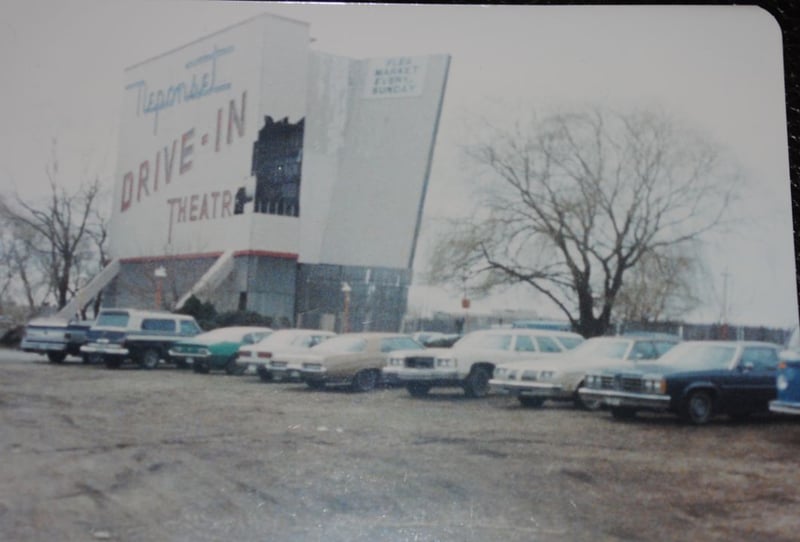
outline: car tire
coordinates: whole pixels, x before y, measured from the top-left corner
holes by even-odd
[[[418,383],[411,383],[406,386],[407,390],[411,396],[416,397],[422,397],[427,396],[432,386],[430,384]]]
[[[582,410],[591,411],[595,411],[599,410],[602,406],[602,401],[598,399],[588,399],[583,397],[578,391],[584,384],[582,382],[578,387],[575,392],[575,396],[573,402],[576,407]]]
[[[326,386],[326,382],[321,380],[306,380],[305,382],[308,387],[314,390],[321,390],[325,388]]]
[[[257,373],[262,382],[273,382],[274,378],[273,374],[263,367],[259,366],[257,370]]]
[[[226,364],[224,368],[225,372],[229,375],[241,375],[245,370],[245,366],[240,365],[236,362],[236,356],[230,358]]]
[[[141,353],[139,357],[139,364],[141,368],[149,370],[155,369],[158,365],[160,356],[158,351],[152,348],[148,348]]]
[[[523,407],[534,408],[538,408],[542,406],[544,402],[544,399],[539,397],[529,397],[521,396],[517,398]]]
[[[681,419],[694,425],[702,425],[708,423],[713,414],[713,398],[710,392],[703,390],[697,390],[689,394],[684,403],[681,412]]]
[[[379,372],[374,369],[367,369],[356,372],[350,385],[353,392],[368,392],[372,390],[377,386],[379,379]]]
[[[636,414],[636,410],[632,408],[628,407],[611,407],[611,414],[613,418],[623,420],[629,420],[635,418]]]
[[[487,370],[482,367],[474,367],[467,377],[464,386],[465,393],[468,397],[479,398],[485,397],[488,393],[489,389],[489,383],[490,376]]]
[[[59,352],[51,351],[46,354],[48,359],[50,363],[58,364],[62,363],[66,358],[67,354],[64,352]]]

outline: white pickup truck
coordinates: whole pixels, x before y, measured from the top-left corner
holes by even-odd
[[[511,328],[475,331],[466,335],[454,344],[452,348],[433,348],[422,350],[396,351],[391,354],[383,371],[385,382],[404,384],[412,396],[425,396],[433,386],[461,386],[468,397],[484,397],[489,391],[489,382],[496,363],[557,355],[571,349],[585,340],[577,333],[535,329],[517,329]]]
[[[26,352],[33,352],[46,355],[51,363],[62,363],[68,355],[81,356],[80,348],[85,342],[88,331],[93,322],[74,320],[69,322],[63,319],[53,318],[39,318],[31,320],[26,326],[25,332],[20,345],[20,349]]]

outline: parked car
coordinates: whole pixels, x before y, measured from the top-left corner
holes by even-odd
[[[311,388],[319,389],[329,384],[348,384],[353,391],[365,392],[373,389],[381,380],[381,369],[385,365],[387,356],[392,352],[398,350],[424,350],[423,346],[415,341],[410,336],[396,333],[367,332],[342,334],[327,340],[303,353],[289,354],[285,356],[288,371],[298,371],[302,380]]]
[[[599,400],[610,409],[614,418],[632,418],[639,411],[669,412],[677,414],[682,420],[698,425],[705,424],[716,414],[726,414],[734,418],[742,418],[759,411],[767,411],[769,402],[776,397],[776,376],[780,347],[774,344],[759,342],[713,341],[688,341],[674,347],[655,363],[590,372],[579,392],[586,400]]]
[[[800,352],[793,350],[781,352],[776,380],[777,396],[775,400],[771,401],[769,407],[772,412],[797,415],[800,414]]]
[[[388,359],[388,365],[382,370],[386,381],[404,384],[412,396],[425,396],[433,386],[461,386],[468,397],[483,397],[489,392],[489,381],[496,365],[505,361],[526,359],[536,355],[545,356],[560,354],[575,347],[585,339],[575,333],[536,329],[515,329],[507,328],[475,331],[464,336],[449,349],[429,348],[423,351],[396,352]]]
[[[658,358],[681,341],[678,336],[666,338],[650,338],[638,336],[634,337],[619,336],[591,338],[570,351],[560,356],[543,359],[533,359],[500,364],[495,368],[493,379],[489,382],[491,390],[517,397],[522,405],[532,407],[540,407],[545,400],[562,401],[573,401],[576,406],[589,410],[597,410],[600,406],[600,400],[587,400],[578,393],[588,371],[617,364],[622,361],[637,363],[643,361],[651,361]]]
[[[233,326],[218,328],[174,343],[169,350],[169,356],[180,365],[191,365],[194,371],[198,373],[207,373],[211,370],[223,370],[229,374],[242,373],[247,367],[237,365],[237,356],[239,349],[242,345],[251,345],[265,338],[273,332],[272,328],[249,326]]]
[[[105,309],[100,311],[96,321],[87,334],[87,341],[80,349],[82,354],[103,363],[109,368],[118,368],[125,360],[131,360],[139,364],[141,368],[154,369],[162,360],[169,361],[168,351],[175,342],[194,336],[202,332],[194,317],[160,311],[148,311],[133,309]]]
[[[38,318],[31,320],[26,326],[19,348],[26,352],[33,352],[46,355],[51,363],[62,363],[68,355],[81,356],[80,348],[86,341],[87,333],[94,322],[77,320],[69,321],[52,318]],[[90,361],[85,356],[83,362]]]
[[[300,369],[287,370],[289,363],[283,356],[290,353],[304,352],[330,338],[336,336],[336,333],[322,330],[296,329],[283,329],[274,332],[256,344],[241,346],[238,351],[237,362],[241,365],[255,367],[257,373],[262,380],[266,382],[278,379],[283,380],[300,380]]]

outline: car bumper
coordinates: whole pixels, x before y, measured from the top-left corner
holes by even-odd
[[[800,403],[796,402],[790,402],[786,401],[774,400],[769,403],[769,407],[770,411],[777,413],[788,414],[800,415]]]
[[[635,393],[615,390],[603,390],[597,389],[581,388],[579,392],[582,398],[589,400],[599,400],[605,405],[611,407],[630,407],[661,411],[669,409],[671,399],[668,395]]]
[[[548,383],[536,382],[519,382],[491,379],[489,383],[491,389],[496,392],[514,396],[539,397],[544,398],[560,398],[566,396],[572,396],[571,392],[565,391],[561,385]]]
[[[456,371],[451,369],[447,370],[425,369],[412,369],[396,367],[382,369],[383,379],[388,383],[413,383],[417,382],[434,383],[438,385],[455,384],[461,384],[461,379]]]
[[[86,354],[96,354],[114,356],[126,356],[130,354],[129,349],[121,346],[90,344],[89,344],[81,346],[80,351]]]
[[[51,342],[23,339],[20,345],[20,349],[26,352],[38,352],[61,351],[66,351],[68,346],[66,342]]]
[[[257,370],[264,371],[273,376],[274,379],[279,380],[290,380],[297,381],[302,380],[304,372],[300,367],[293,367],[289,366],[283,367],[274,367],[264,364],[260,364]],[[307,374],[319,374],[321,371],[306,371]]]

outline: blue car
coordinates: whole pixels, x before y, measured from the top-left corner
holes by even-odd
[[[790,414],[800,414],[800,353],[796,352],[785,352],[781,354],[781,361],[778,367],[778,372],[776,380],[777,394],[777,398],[769,403],[769,407],[772,412]]]
[[[709,341],[689,341],[675,346],[653,364],[637,364],[635,368],[625,367],[611,368],[587,374],[584,386],[578,391],[583,399],[599,401],[610,410],[614,418],[633,418],[637,411],[672,412],[685,421],[697,425],[706,424],[715,414],[725,414],[733,418],[743,418],[754,412],[768,411],[770,401],[776,399],[776,375],[780,349],[778,345],[759,342]]]

